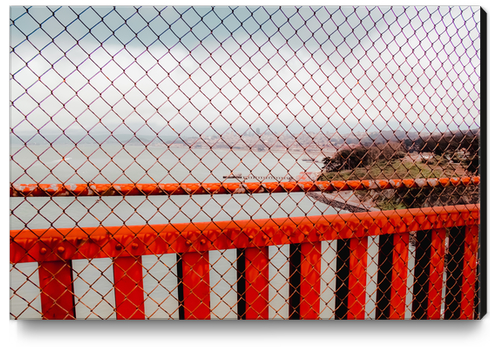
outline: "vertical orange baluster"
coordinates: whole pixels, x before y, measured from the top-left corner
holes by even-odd
[[[445,244],[446,230],[444,229],[436,229],[432,231],[430,255],[430,263],[428,287],[427,319],[431,319],[435,320],[440,319],[441,315],[442,294],[444,267]]]
[[[476,271],[476,266],[478,246],[478,235],[479,229],[478,225],[467,226],[465,233],[463,263],[462,289],[461,292],[461,314],[460,319],[465,320],[469,320],[474,319],[474,303],[475,293]]]
[[[209,264],[209,257],[208,252],[201,253],[193,252],[191,253],[184,253],[182,256],[182,272],[183,294],[184,316],[185,319],[210,319],[210,299]]]
[[[75,319],[74,298],[72,274],[71,261],[48,261],[39,263],[39,278],[41,293],[41,302],[43,319],[52,320],[66,320]]]
[[[268,308],[269,270],[268,247],[264,247],[262,248],[247,248],[245,251],[245,291],[246,309],[245,316],[247,320],[268,319]]]
[[[409,233],[405,233],[401,234],[397,234],[393,235],[393,251],[392,264],[391,296],[390,294],[391,300],[390,319],[404,319],[405,315],[405,302],[407,290],[408,263],[409,241]]]
[[[349,263],[349,268],[350,270],[348,282],[349,289],[348,302],[348,308],[347,319],[365,319],[366,287],[367,250],[367,238],[360,238],[362,239],[352,238],[349,243],[350,252]]]
[[[114,268],[114,283],[116,306],[116,311],[117,319],[127,319],[136,320],[145,319],[144,306],[144,299],[141,257],[119,257],[114,259],[113,270]]]
[[[300,294],[301,298],[300,305],[300,319],[318,319],[319,317],[320,308],[321,268],[321,242],[316,242],[314,243],[305,243],[301,245],[301,262],[300,269],[301,275]]]

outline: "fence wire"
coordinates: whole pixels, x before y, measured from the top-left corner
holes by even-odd
[[[480,319],[478,232],[476,228],[480,201],[480,7],[287,7],[238,7],[14,6],[10,7],[10,131],[11,319],[432,319]],[[443,207],[460,206],[448,215],[464,224],[425,224],[419,220],[388,235],[381,231],[363,235],[339,231],[330,216],[380,212]],[[177,231],[174,239],[148,241],[142,234]],[[326,236],[322,217],[338,234]],[[221,230],[226,240],[215,238],[212,229]],[[281,228],[286,219],[300,224]],[[113,235],[106,240],[100,230]],[[55,288],[68,284],[62,292]]]

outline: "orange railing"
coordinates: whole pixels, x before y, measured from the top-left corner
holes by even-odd
[[[335,293],[334,318],[339,319],[364,319],[366,314],[367,241],[369,237],[379,237],[379,251],[377,259],[376,319],[405,319],[408,308],[411,319],[474,319],[476,311],[478,242],[480,213],[480,205],[452,206],[307,217],[277,218],[254,220],[152,225],[29,230],[11,231],[10,256],[11,263],[37,262],[39,270],[39,287],[43,319],[77,319],[71,261],[78,259],[111,258],[113,263],[114,309],[118,319],[145,319],[151,316],[145,309],[145,302],[152,294],[143,286],[142,255],[177,254],[179,319],[208,319],[212,317],[213,307],[210,302],[210,251],[236,249],[237,292],[236,301],[232,308],[240,319],[269,319],[269,247],[273,246],[290,245],[288,291],[289,312],[286,319],[317,319],[321,317],[320,290],[322,273],[321,242],[337,240],[335,280],[329,283]],[[407,302],[409,239],[411,234],[416,235],[416,249],[411,302]]]
[[[235,194],[297,192],[309,192],[318,191],[329,192],[351,190],[367,190],[411,188],[459,186],[480,185],[480,176],[471,177],[431,178],[407,179],[328,181],[272,182],[193,183],[128,184],[11,184],[10,191],[10,197],[63,196],[95,196],[174,195],[219,194]]]

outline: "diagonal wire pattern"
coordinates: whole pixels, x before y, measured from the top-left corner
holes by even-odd
[[[11,254],[21,254],[11,265],[11,319],[49,319],[43,307],[48,299],[61,307],[50,312],[82,319],[251,319],[455,319],[479,313],[480,250],[474,210],[480,204],[481,82],[481,8],[469,6],[324,6],[24,6],[10,7],[10,202]],[[404,215],[407,211],[444,207],[437,215],[418,216],[415,224],[396,224],[396,235],[376,234],[374,224],[356,225],[369,213],[379,211]],[[323,224],[332,214],[340,217],[353,213],[353,220]],[[40,276],[52,263],[70,272],[53,271],[51,279]],[[446,235],[430,236],[433,229],[447,222]],[[73,298],[67,306],[58,305],[68,291]],[[122,312],[122,307],[135,307],[135,312]],[[379,216],[378,224],[394,220]]]

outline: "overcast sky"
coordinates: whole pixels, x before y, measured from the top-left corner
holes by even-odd
[[[251,128],[280,130],[287,127],[294,132],[302,130],[334,132],[393,130],[422,131],[475,128],[479,126],[480,16],[479,7],[311,7],[139,7],[11,7],[11,125],[16,133],[31,132],[42,127],[43,132],[62,131],[105,131],[149,133],[147,126],[161,135],[201,133],[210,128],[221,134],[231,126],[241,131]]]

